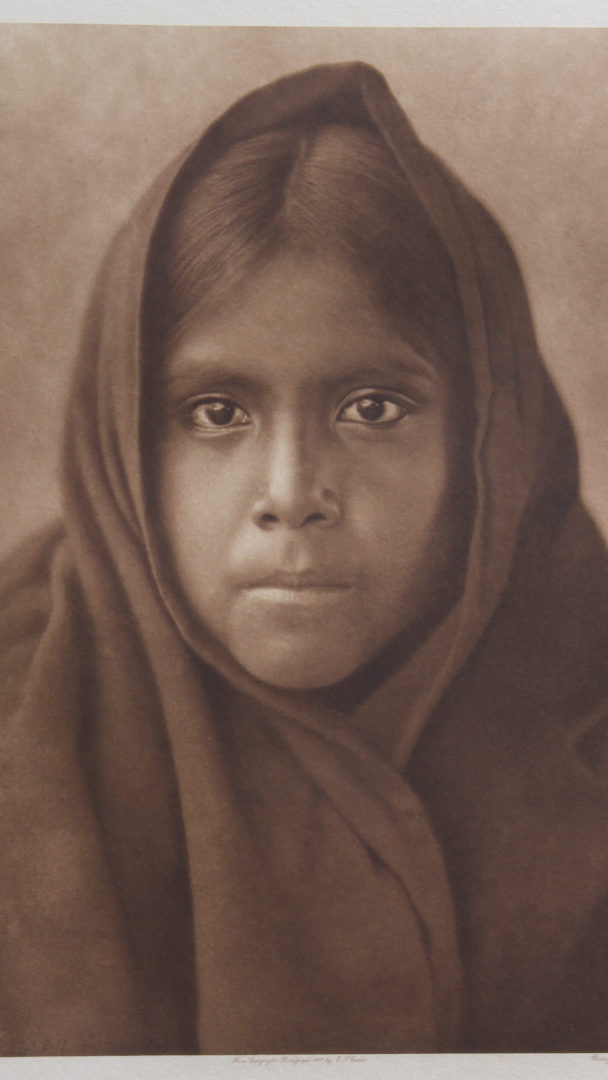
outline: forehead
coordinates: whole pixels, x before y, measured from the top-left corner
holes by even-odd
[[[199,319],[164,359],[163,378],[185,378],[195,370],[239,375],[264,383],[345,379],[363,369],[375,372],[405,371],[433,381],[443,380],[441,365],[431,351],[414,346],[377,301],[370,283],[345,262],[329,257],[284,253],[254,273],[228,304],[216,314]]]

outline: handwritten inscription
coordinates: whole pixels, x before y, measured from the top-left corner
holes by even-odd
[[[365,1063],[369,1059],[365,1056],[357,1055],[302,1056],[296,1055],[280,1055],[269,1057],[240,1055],[232,1058],[232,1063],[238,1065],[243,1064],[257,1066],[290,1065],[310,1064],[326,1066],[331,1066],[337,1064],[354,1064]]]

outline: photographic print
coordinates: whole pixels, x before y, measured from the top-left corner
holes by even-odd
[[[0,1012],[0,1052],[6,1056],[594,1053],[608,1042],[608,677],[606,628],[608,500],[605,102],[608,38],[605,30],[4,25],[1,29],[6,110],[3,138],[1,590],[3,1008]]]

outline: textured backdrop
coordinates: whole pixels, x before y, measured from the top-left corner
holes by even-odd
[[[545,357],[569,406],[579,435],[585,497],[608,534],[608,297],[607,293],[608,231],[608,30],[314,29],[10,25],[0,25],[1,79],[1,206],[0,551],[58,510],[57,460],[63,409],[83,311],[96,267],[109,238],[139,194],[164,163],[237,96],[282,73],[318,62],[363,59],[381,68],[426,143],[441,154],[498,216],[515,246],[526,277]]]

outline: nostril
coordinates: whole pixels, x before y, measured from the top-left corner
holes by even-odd
[[[293,496],[288,497],[270,493],[263,495],[252,509],[252,516],[258,528],[269,530],[281,525],[290,529],[313,525],[323,526],[335,524],[341,518],[338,503],[334,495],[327,490],[318,494],[312,492],[301,498]]]
[[[266,528],[277,525],[283,520],[288,526],[294,524],[298,527],[310,524],[326,521],[326,515],[320,512],[314,512],[292,523],[286,517],[268,512],[263,512],[257,519],[259,527]]]

